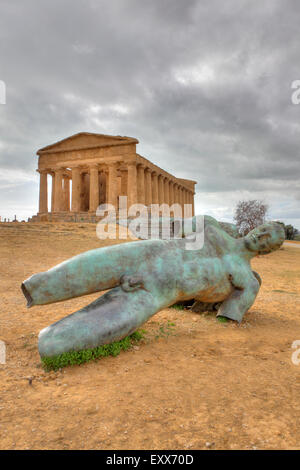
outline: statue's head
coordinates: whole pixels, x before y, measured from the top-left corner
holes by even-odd
[[[246,248],[251,252],[255,252],[260,255],[270,253],[280,248],[285,238],[285,232],[283,228],[282,224],[275,222],[271,222],[259,226],[251,231],[244,237],[245,243]]]

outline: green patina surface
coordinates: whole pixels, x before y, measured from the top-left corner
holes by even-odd
[[[45,272],[34,275],[23,283],[22,288],[30,306],[48,304],[104,290],[109,291],[89,305],[41,331],[39,338],[39,351],[42,357],[53,356],[67,352],[93,348],[119,340],[130,334],[157,312],[179,301],[194,299],[203,302],[220,302],[219,316],[240,322],[256,298],[260,285],[251,268],[250,262],[253,257],[259,254],[266,254],[280,247],[284,240],[284,231],[280,224],[274,223],[265,224],[252,231],[245,237],[237,239],[227,234],[217,221],[211,217],[205,216],[204,233],[204,247],[197,249],[186,249],[196,235],[185,234],[187,238],[172,240],[147,240],[121,244],[89,251],[74,257]],[[192,221],[195,230],[197,218]]]

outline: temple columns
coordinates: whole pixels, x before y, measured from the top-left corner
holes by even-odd
[[[193,192],[191,196],[192,198],[192,216],[196,215],[195,214],[194,201],[194,194]]]
[[[114,206],[117,211],[118,209],[118,196],[117,192],[118,188],[117,173],[117,165],[116,163],[112,163],[108,165],[108,204],[110,204]]]
[[[72,192],[71,209],[72,213],[89,212],[93,215],[100,204],[107,203],[112,204],[117,212],[119,208],[119,195],[128,196],[128,208],[136,203],[143,204],[149,207],[153,204],[167,204],[171,206],[177,203],[184,211],[185,205],[190,205],[185,215],[189,216],[194,215],[194,192],[189,186],[185,187],[185,181],[173,178],[162,170],[151,165],[147,168],[143,160],[127,159],[123,161],[114,161],[103,164],[101,161],[89,163],[89,166],[80,166],[69,169],[65,165],[60,168],[54,169],[38,170],[40,175],[39,200],[39,214],[46,214],[48,210],[48,196],[47,173],[52,176],[51,212],[70,212],[70,182],[72,178]]]
[[[164,202],[167,204],[169,204],[170,200],[169,202],[169,182],[167,178],[165,178],[164,181]]]
[[[177,204],[178,204],[178,185],[176,182],[174,185],[174,203]]]
[[[63,194],[64,206],[64,210],[69,212],[70,210],[70,181],[69,177],[65,176],[63,178]]]
[[[143,165],[139,165],[137,168],[137,197],[138,203],[143,204],[145,204],[146,199],[145,190],[145,170]]]
[[[180,189],[180,203],[182,207],[183,210],[184,207],[184,189],[182,186]]]
[[[98,175],[99,183],[99,205],[107,203],[106,202],[106,175],[105,171],[101,170]]]
[[[182,205],[182,189],[180,185],[178,188],[178,202],[181,207]]]
[[[145,173],[145,204],[146,206],[150,206],[152,203],[152,181],[151,170],[148,168],[146,168]]]
[[[55,172],[52,172],[51,175],[52,179],[51,192],[51,212],[54,212],[55,208]]]
[[[54,210],[55,212],[59,212],[64,210],[64,205],[63,188],[62,183],[63,185],[63,175],[64,169],[62,168],[58,168],[60,169],[55,170],[55,187],[54,206]]]
[[[40,179],[39,198],[39,213],[47,213],[48,211],[48,198],[47,177],[47,171],[39,170],[40,175]]]
[[[123,196],[127,196],[127,192],[128,178],[128,172],[126,168],[126,170],[122,169],[121,172],[121,195]]]
[[[159,175],[158,178],[158,201],[160,205],[164,203],[164,177],[161,175]]]
[[[174,185],[173,181],[170,181],[169,188],[169,203],[171,207],[174,203]]]
[[[129,162],[128,165],[128,180],[127,187],[128,205],[128,209],[132,205],[137,203],[137,169],[136,162]]]
[[[80,212],[80,203],[81,183],[81,172],[79,167],[74,167],[72,170],[72,199],[71,210],[76,213]]]
[[[159,203],[158,196],[158,176],[156,172],[153,172],[152,175],[152,204],[157,204]]]
[[[90,166],[89,197],[89,212],[96,212],[97,209],[99,205],[99,173],[98,166],[96,165],[91,167]]]

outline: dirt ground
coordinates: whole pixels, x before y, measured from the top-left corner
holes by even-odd
[[[166,309],[155,316],[145,325],[146,338],[134,348],[119,355],[57,372],[45,373],[41,367],[37,346],[37,335],[41,329],[95,299],[95,295],[57,304],[28,309],[20,289],[21,282],[32,274],[47,269],[71,256],[105,244],[96,238],[95,226],[87,224],[2,224],[0,228],[0,338],[7,346],[7,363],[0,366],[0,449],[300,449],[300,365],[293,365],[291,344],[300,337],[300,250],[290,244],[273,254],[255,259],[252,266],[262,275],[263,284],[255,303],[240,326],[230,323],[219,323],[212,314],[195,314],[185,310]],[[28,378],[33,378],[31,386]]]

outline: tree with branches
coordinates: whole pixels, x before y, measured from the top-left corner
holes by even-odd
[[[234,219],[241,235],[244,236],[249,232],[259,225],[264,224],[266,216],[268,210],[268,206],[262,201],[258,200],[251,200],[247,201],[238,201],[235,211]]]

